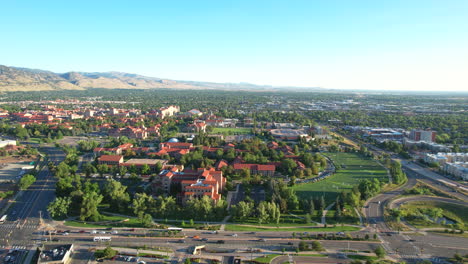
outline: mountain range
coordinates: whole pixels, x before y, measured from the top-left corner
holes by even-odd
[[[15,91],[63,90],[81,90],[91,88],[126,89],[145,89],[162,88],[185,89],[202,89],[241,90],[274,90],[287,87],[279,87],[265,86],[246,83],[221,83],[188,81],[182,81],[142,76],[142,75],[120,72],[78,72],[56,73],[50,71],[6,66],[0,65],[0,92]]]

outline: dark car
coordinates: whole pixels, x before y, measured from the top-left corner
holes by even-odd
[[[176,243],[185,243],[185,240],[181,239],[176,241],[178,242]]]
[[[223,240],[218,240],[217,243],[219,244],[223,244],[226,242]]]
[[[293,245],[293,242],[287,242],[287,245]]]

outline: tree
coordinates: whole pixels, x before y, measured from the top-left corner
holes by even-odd
[[[152,227],[153,225],[153,220],[150,214],[144,214],[141,220],[142,225],[147,228]]]
[[[47,209],[50,214],[54,219],[63,218],[67,216],[72,200],[71,202],[71,197],[57,197],[55,200],[48,205]]]
[[[109,169],[108,165],[104,164],[101,164],[97,165],[97,170],[99,173],[102,178],[104,176],[102,175],[106,173],[110,170]]]
[[[98,194],[97,192],[92,191],[84,194],[81,206],[80,215],[80,220],[84,221],[85,220],[90,220],[96,222],[97,220],[98,222],[101,217],[97,209],[100,203],[102,202],[103,196]]]
[[[137,193],[134,198],[132,203],[133,213],[138,216],[141,222],[143,218],[143,214],[150,212],[155,206],[155,202],[153,198],[145,193]]]
[[[130,200],[129,194],[126,191],[127,187],[121,184],[120,182],[113,179],[110,179],[105,183],[103,192],[105,197],[106,201],[108,201],[112,209],[114,209],[118,212],[123,212],[124,209],[126,209],[128,204]]]
[[[18,185],[21,190],[24,190],[29,188],[36,180],[36,179],[33,175],[29,174],[25,174],[20,180]]]
[[[146,175],[150,173],[151,169],[148,164],[144,164],[141,168],[141,173],[142,175]]]
[[[103,251],[103,257],[105,258],[109,258],[109,259],[114,257],[118,252],[110,247],[109,245],[108,247],[106,247]]]
[[[460,254],[456,253],[455,255],[454,253],[454,258],[458,263],[462,263],[463,262],[463,258]]]
[[[374,252],[378,258],[382,258],[385,257],[386,253],[383,247],[382,246],[378,246],[374,251]]]
[[[306,242],[304,241],[300,241],[298,247],[300,251],[304,251],[308,249],[308,246]]]
[[[119,169],[119,175],[123,177],[127,172],[127,168],[124,166],[120,166]]]
[[[307,224],[311,223],[311,216],[308,212],[305,216],[305,223]]]
[[[323,251],[324,249],[321,243],[317,241],[313,241],[312,244],[312,250],[317,251]]]
[[[92,164],[88,162],[83,165],[83,169],[85,173],[86,177],[90,177],[90,175],[96,173],[97,171],[97,170]]]

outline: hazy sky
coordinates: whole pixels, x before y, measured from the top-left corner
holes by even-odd
[[[468,0],[373,0],[369,1],[259,0],[222,0],[108,1],[101,0],[87,1],[51,1],[23,0],[19,1],[2,1],[0,8],[0,64],[44,69],[58,72],[75,71],[122,71],[170,79],[228,82],[249,82],[259,84],[307,86],[331,88],[468,91]]]

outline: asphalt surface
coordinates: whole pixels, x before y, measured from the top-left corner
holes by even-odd
[[[11,206],[7,212],[7,221],[0,225],[0,246],[21,249],[25,249],[30,247],[36,243],[37,238],[36,231],[39,227],[41,215],[44,222],[52,221],[47,212],[47,206],[55,197],[55,180],[52,173],[48,169],[46,165],[43,170],[36,175],[37,180],[33,185],[22,193]],[[43,151],[47,153],[50,161],[57,163],[65,158],[65,154],[60,150],[53,147],[44,147]]]
[[[409,262],[415,261],[421,259],[427,259],[431,257],[451,257],[456,253],[460,253],[464,254],[468,253],[468,246],[464,246],[468,241],[466,238],[457,238],[432,234],[422,235],[413,235],[396,232],[386,225],[383,215],[385,207],[390,204],[391,200],[402,193],[406,189],[412,188],[416,184],[418,180],[444,191],[455,195],[460,199],[466,199],[466,196],[461,193],[455,193],[452,188],[446,186],[435,179],[426,177],[412,170],[404,169],[408,177],[408,182],[403,186],[395,190],[384,193],[369,200],[365,209],[365,214],[370,225],[370,231],[378,233],[383,242],[383,246],[390,255],[402,258]],[[429,198],[425,196],[419,197],[415,195],[410,198],[404,198],[414,201],[425,200],[427,199],[433,201],[437,200],[444,201],[451,201],[461,205],[467,202],[450,199],[433,197]]]

